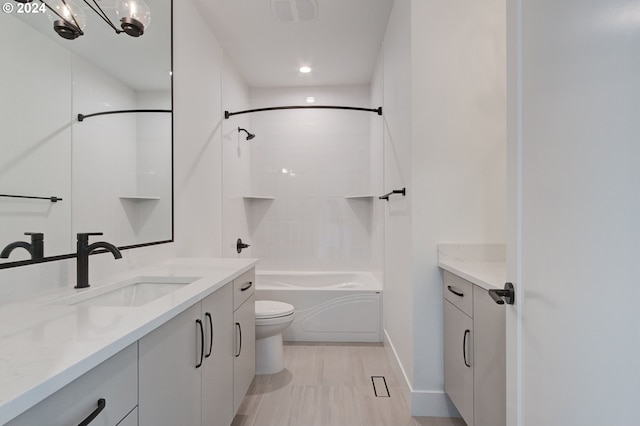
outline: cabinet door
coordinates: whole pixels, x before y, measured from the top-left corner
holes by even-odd
[[[201,424],[201,369],[195,366],[200,362],[201,346],[201,335],[200,326],[195,322],[201,318],[201,304],[198,303],[139,340],[139,426],[171,426],[182,425],[197,426]]]
[[[237,411],[255,375],[255,295],[251,295],[234,313],[235,339],[234,378],[234,416]]]
[[[116,426],[138,426],[138,415],[137,408],[133,410]]]
[[[215,292],[202,301],[202,312],[205,329],[206,342],[205,349],[205,358],[202,370],[202,425],[207,426],[229,426],[233,420],[233,392],[234,335],[233,312],[233,285],[230,283]]]
[[[474,423],[478,426],[502,426],[506,424],[506,366],[505,305],[499,305],[495,303],[484,289],[474,285],[474,417]]]
[[[474,422],[474,381],[473,371],[474,367],[472,348],[474,337],[473,320],[445,299],[444,304],[444,373],[445,391],[453,402],[468,426],[473,426]]]
[[[59,426],[77,425],[87,418],[93,412],[98,408],[98,399],[105,399],[104,409],[91,421],[91,426],[116,426],[137,404],[137,344],[132,344],[30,409],[7,424],[7,426],[32,426],[36,425]]]

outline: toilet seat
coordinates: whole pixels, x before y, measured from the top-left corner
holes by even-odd
[[[294,307],[290,304],[282,302],[266,300],[257,300],[255,303],[255,316],[256,320],[261,319],[279,318],[291,315],[294,313]]]

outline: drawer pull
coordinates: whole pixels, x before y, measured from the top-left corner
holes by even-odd
[[[466,329],[464,333],[463,340],[463,354],[464,362],[465,366],[470,367],[471,367],[467,360],[467,350],[466,352],[467,344],[467,336],[470,335],[470,330],[468,329]]]
[[[460,297],[464,297],[464,293],[459,289],[450,285],[447,287],[450,292]]]
[[[104,409],[106,406],[106,401],[104,398],[100,398],[97,402],[97,407],[86,419],[81,422],[78,426],[86,426],[90,424]]]
[[[246,283],[241,287],[241,291],[243,292],[248,290],[252,287],[253,283],[250,281]]]
[[[210,357],[212,353],[213,341],[213,322],[211,313],[207,312],[206,312],[204,317],[208,318],[210,332],[209,333],[210,340],[209,345],[209,350],[207,354],[205,354],[205,358],[206,358]]]
[[[199,327],[200,335],[200,339],[201,343],[200,348],[201,349],[200,354],[200,360],[198,364],[196,364],[195,368],[197,369],[201,367],[203,363],[204,355],[204,329],[202,321],[200,319],[196,319],[196,322]]]

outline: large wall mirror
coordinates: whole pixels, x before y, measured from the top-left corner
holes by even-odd
[[[3,42],[3,65],[0,70],[0,250],[17,241],[31,242],[32,236],[24,233],[42,233],[44,237],[44,261],[72,257],[75,252],[76,234],[80,232],[104,232],[103,236],[94,238],[108,241],[123,249],[173,241],[172,158],[172,0],[146,0],[152,15],[150,23],[140,37],[118,34],[81,0],[74,3],[83,8],[87,23],[83,35],[73,40],[64,39],[54,32],[52,21],[40,10],[33,12],[39,2],[23,4],[7,0],[0,18],[0,38]],[[17,247],[5,258],[0,258],[0,269],[37,262],[24,247]],[[108,16],[119,26],[113,0],[99,0],[99,4]],[[165,112],[135,112],[99,115],[78,120],[78,115],[127,110],[160,110]]]

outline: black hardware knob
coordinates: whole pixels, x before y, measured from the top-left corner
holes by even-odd
[[[242,250],[251,246],[242,242],[241,238],[239,238],[238,237],[236,246],[237,250],[237,253],[241,253]]]

